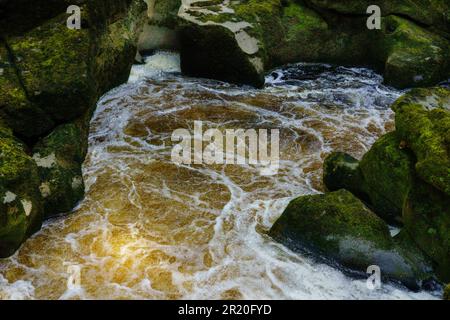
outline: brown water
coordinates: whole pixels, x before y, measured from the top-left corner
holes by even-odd
[[[88,191],[85,200],[69,215],[50,221],[11,258],[0,261],[0,297],[26,299],[220,299],[288,299],[433,298],[428,293],[415,293],[386,284],[378,291],[368,291],[365,281],[348,278],[339,271],[292,252],[271,240],[266,233],[291,199],[297,196],[322,191],[321,168],[324,157],[333,150],[341,150],[360,157],[379,136],[393,128],[391,111],[387,107],[400,93],[381,85],[381,78],[370,71],[359,69],[328,69],[319,76],[307,66],[279,70],[268,77],[266,89],[257,90],[211,81],[161,73],[149,73],[142,66],[135,69],[135,77],[146,75],[151,77],[124,85],[106,94],[100,101],[93,119],[89,141],[89,152],[83,168]],[[194,120],[202,120],[207,128],[280,129],[280,170],[276,176],[261,176],[257,167],[230,165],[175,165],[170,157],[173,144],[170,139],[173,129],[192,128]],[[72,266],[80,269],[80,285],[68,286]]]

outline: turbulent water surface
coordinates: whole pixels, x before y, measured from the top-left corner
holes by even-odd
[[[41,231],[25,243],[16,255],[0,262],[0,298],[77,298],[134,299],[138,298],[201,299],[286,299],[433,298],[427,292],[414,293],[388,284],[378,291],[368,291],[365,281],[348,278],[339,271],[292,252],[269,238],[266,233],[293,197],[322,191],[321,168],[324,157],[333,150],[342,150],[360,158],[380,135],[393,129],[393,115],[388,106],[401,93],[381,85],[381,77],[365,69],[335,68],[323,65],[296,65],[275,71],[267,76],[267,85],[262,91],[218,82],[165,73],[157,70],[176,71],[178,63],[177,55],[160,53],[147,60],[147,65],[134,68],[129,82],[109,92],[100,100],[91,125],[88,156],[83,167],[87,186],[86,198],[72,214],[47,222]],[[207,128],[280,129],[280,168],[278,176],[261,176],[257,167],[230,165],[204,165],[178,166],[171,162],[171,132],[178,128],[192,128],[194,120],[202,120]],[[67,285],[69,277],[73,282],[73,270],[80,270],[80,285]]]

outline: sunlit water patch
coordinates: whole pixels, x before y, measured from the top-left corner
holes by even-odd
[[[393,115],[388,107],[401,93],[383,86],[381,77],[365,69],[336,68],[322,65],[294,65],[268,74],[266,88],[259,90],[173,74],[156,72],[148,65],[134,68],[132,81],[113,90],[101,98],[91,124],[88,155],[84,165],[84,176],[87,186],[86,198],[72,214],[47,222],[39,233],[25,243],[17,254],[0,262],[0,297],[7,298],[187,299],[363,299],[386,299],[433,298],[428,292],[415,293],[387,284],[377,291],[368,291],[365,281],[351,279],[337,270],[292,252],[268,237],[267,232],[293,197],[324,191],[321,180],[323,159],[333,150],[341,150],[360,158],[382,134],[393,129]],[[207,128],[280,129],[280,172],[273,176],[261,176],[256,167],[231,165],[174,165],[170,156],[172,148],[171,133],[178,128],[192,128],[194,120],[202,120]],[[71,266],[79,266],[81,285],[67,286]],[[160,66],[166,62],[173,67],[174,58],[164,55],[147,60]]]

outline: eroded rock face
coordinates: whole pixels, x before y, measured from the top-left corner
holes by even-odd
[[[316,195],[300,197],[292,201],[270,231],[270,235],[295,250],[302,249],[324,257],[344,267],[356,271],[365,272],[369,266],[376,265],[380,267],[384,276],[389,279],[401,282],[411,288],[417,289],[421,286],[421,282],[429,277],[431,269],[426,260],[419,251],[409,248],[391,237],[386,223],[371,211],[358,199],[345,189],[323,195]]]
[[[13,253],[23,241],[40,227],[43,218],[71,210],[83,196],[84,188],[81,172],[81,165],[85,156],[89,121],[97,100],[106,91],[126,81],[136,53],[137,37],[144,21],[146,5],[142,0],[124,0],[116,1],[98,0],[69,2],[82,8],[82,27],[79,31],[67,28],[67,1],[43,1],[37,0],[30,5],[29,1],[1,1],[0,9],[7,13],[9,24],[0,23],[0,121],[2,128],[2,156],[0,176],[0,197],[7,199],[0,207],[0,258]],[[20,25],[16,30],[14,24]]]

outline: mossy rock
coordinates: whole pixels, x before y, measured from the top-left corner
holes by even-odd
[[[356,272],[365,273],[369,266],[376,265],[381,268],[382,275],[387,279],[398,281],[411,288],[418,289],[421,285],[423,280],[430,278],[430,267],[425,263],[427,259],[419,258],[410,259],[418,253],[409,250],[406,246],[401,246],[391,237],[387,224],[370,210],[350,192],[345,190],[338,191],[319,195],[303,196],[292,201],[271,229],[269,234],[274,238],[294,250],[305,250],[318,257],[326,257],[326,261]]]
[[[99,96],[108,90],[126,81],[134,58],[137,39],[145,14],[145,2],[138,0],[123,0],[119,1],[99,0],[86,1],[82,0],[71,4],[82,4],[82,30],[71,30],[66,27],[67,13],[56,10],[49,20],[38,18],[22,31],[3,33],[0,45],[0,73],[0,123],[2,127],[0,139],[0,149],[7,151],[0,153],[0,192],[4,193],[8,201],[0,205],[0,256],[4,257],[12,254],[26,238],[39,229],[43,218],[71,210],[83,196],[84,188],[81,172],[81,166],[86,153],[89,120]],[[41,0],[30,3],[30,8],[41,6]],[[14,137],[12,131],[28,144],[29,148]],[[2,130],[6,126],[10,126],[12,130]],[[17,5],[22,5],[23,1],[18,0]]]
[[[309,4],[315,7],[345,15],[366,15],[367,8],[372,5],[377,5],[380,7],[382,16],[395,14],[406,17],[410,20],[426,26],[434,30],[442,32],[445,34],[450,34],[450,17],[447,12],[450,12],[450,5],[448,2],[439,0],[399,0],[395,1],[389,0],[380,0],[376,1],[370,0],[358,0],[354,1],[342,0],[304,0]]]
[[[12,128],[14,133],[22,137],[27,138],[43,134],[51,130],[54,124],[52,119],[40,108],[28,100],[26,92],[22,86],[19,78],[17,74],[18,70],[16,69],[4,42],[0,42],[0,118],[8,127]]]
[[[166,27],[171,28],[175,28],[177,23],[178,18],[177,14],[182,1],[180,0],[153,0],[153,7],[149,6],[148,10],[148,14],[150,19],[150,23],[154,25]],[[148,1],[148,5],[152,3],[152,1]]]
[[[328,190],[333,191],[341,189],[346,189],[368,204],[374,212],[386,221],[395,224],[402,224],[402,211],[407,196],[415,178],[414,167],[415,160],[413,155],[410,151],[403,149],[401,141],[394,131],[380,138],[364,156],[361,162],[345,153],[336,152],[329,155],[324,162],[324,174],[323,181]]]
[[[403,213],[403,218],[405,229],[421,250],[433,260],[437,265],[435,270],[441,281],[450,282],[450,198],[442,192],[437,190],[427,183],[417,180],[410,192],[405,202]]]
[[[450,42],[438,21],[444,16],[441,10],[443,6],[436,3],[429,5],[424,2],[419,5],[405,1],[400,5],[395,6],[383,1],[383,6],[386,10],[382,18],[382,30],[369,30],[366,25],[367,17],[365,12],[368,6],[366,2],[353,1],[349,2],[308,1],[278,0],[255,0],[226,2],[218,1],[201,1],[182,4],[177,25],[181,31],[183,69],[191,75],[255,85],[261,83],[262,72],[284,64],[298,62],[318,62],[354,66],[364,66],[372,68],[384,74],[386,83],[399,88],[416,87],[434,85],[449,78],[450,72]],[[245,32],[245,38],[257,43],[258,50],[247,53],[240,44],[238,34]],[[431,11],[436,15],[430,20],[424,20]],[[413,20],[408,13],[416,13]],[[428,9],[419,13],[418,8]],[[346,12],[358,12],[358,14],[350,14]],[[196,54],[202,58],[192,58]],[[439,31],[433,27],[435,22]]]
[[[67,14],[63,14],[21,36],[10,39],[8,43],[15,58],[15,64],[30,101],[37,105],[56,122],[66,121],[79,116],[93,103],[92,99],[95,87],[89,72],[89,64],[91,52],[90,36],[88,30],[84,29],[78,30],[72,30],[66,27]]]
[[[416,170],[418,176],[426,182],[450,196],[450,156],[449,152],[450,142],[450,90],[442,88],[432,88],[414,90],[399,99],[392,107],[395,112],[395,120],[398,136],[405,142],[407,147],[412,151],[417,159]]]
[[[81,165],[85,156],[86,148],[80,141],[85,141],[86,137],[78,123],[70,123],[56,128],[52,133],[37,144],[33,150],[33,157],[37,164],[41,181],[39,188],[44,201],[44,211],[46,217],[70,211],[84,195],[84,185],[82,176]]]
[[[40,228],[42,220],[42,199],[38,191],[39,181],[39,177],[37,167],[33,160],[27,153],[26,147],[13,136],[10,130],[0,126],[0,257],[6,257],[14,253],[25,239]]]
[[[360,170],[362,174],[364,183],[364,191],[369,196],[370,202],[377,214],[387,221],[393,223],[401,223],[403,206],[415,179],[414,166],[415,161],[414,156],[411,152],[402,148],[402,143],[394,131],[380,138],[364,156],[360,163]]]
[[[273,24],[265,29],[263,25],[267,18],[275,19],[279,16],[280,0],[266,0],[260,1],[250,0],[248,1],[232,2],[228,3],[224,1],[183,3],[178,14],[179,20],[177,28],[180,38],[181,67],[184,73],[193,76],[211,78],[236,83],[247,84],[260,87],[264,84],[264,76],[266,57],[266,51],[264,45],[264,41],[276,32],[276,28]]]
[[[0,3],[0,15],[2,18],[0,21],[0,35],[7,36],[24,34],[23,33],[32,29],[46,21],[62,13],[66,12],[68,6],[73,5],[80,5],[89,1],[87,0],[35,0],[31,1],[25,0],[2,0]]]
[[[325,159],[323,167],[323,181],[328,191],[337,191],[341,189],[345,189],[351,192],[359,198],[368,201],[368,197],[365,191],[365,182],[359,166],[359,160],[343,152],[333,152]]]
[[[443,299],[445,300],[449,300],[450,302],[450,284],[449,284],[445,287],[444,292]]]
[[[191,24],[180,28],[181,40],[181,67],[183,72],[191,76],[203,77],[221,80],[234,83],[240,83],[252,85],[259,87],[263,85],[264,79],[262,72],[258,72],[248,56],[239,47],[232,32],[223,27],[214,25],[208,26],[198,26]]]
[[[95,53],[93,58],[92,76],[94,80],[96,91],[94,101],[91,105],[94,105],[98,97],[109,90],[127,81],[136,54],[138,37],[143,27],[145,16],[145,2],[137,0],[132,0],[127,12],[123,18],[112,22],[98,31],[94,38]],[[95,15],[90,19],[95,21]]]

